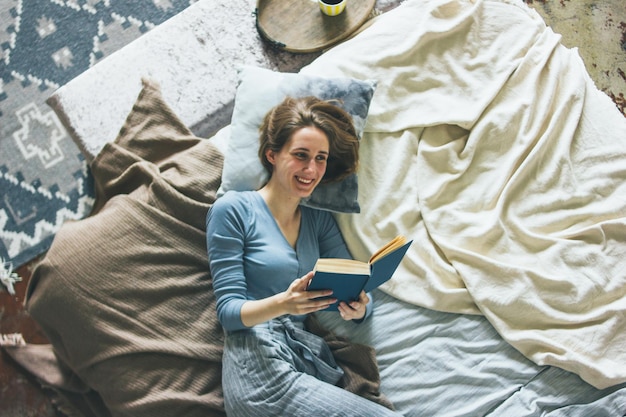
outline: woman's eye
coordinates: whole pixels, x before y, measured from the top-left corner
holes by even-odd
[[[325,155],[318,155],[316,159],[319,161],[325,161],[327,160],[327,156]]]

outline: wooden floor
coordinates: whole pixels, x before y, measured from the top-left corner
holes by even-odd
[[[0,359],[0,417],[55,417],[62,416],[55,408],[48,396],[36,381],[23,371],[21,367],[12,360],[6,353],[2,352]],[[7,334],[20,333],[28,343],[47,343],[47,339],[38,326],[24,309],[24,297],[28,281],[33,267],[37,261],[36,260],[16,270],[23,280],[15,285],[16,296],[11,295],[6,291],[0,288],[0,334]]]

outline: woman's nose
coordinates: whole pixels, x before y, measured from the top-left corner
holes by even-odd
[[[313,171],[316,169],[316,162],[314,158],[312,158],[307,161],[306,169]]]

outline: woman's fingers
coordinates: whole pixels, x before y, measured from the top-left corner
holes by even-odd
[[[339,305],[339,312],[341,316],[344,320],[350,320],[359,319],[363,318],[366,312],[366,307],[369,302],[369,297],[363,290],[359,296],[359,300],[348,303],[342,302]]]

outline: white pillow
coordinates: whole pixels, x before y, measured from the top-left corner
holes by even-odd
[[[287,96],[295,97],[314,96],[324,100],[337,99],[344,110],[351,114],[358,137],[361,138],[370,104],[376,85],[374,81],[349,78],[326,78],[294,73],[282,73],[251,66],[245,66],[239,70],[239,79],[230,131],[231,136],[225,156],[221,187],[218,192],[218,197],[230,190],[243,191],[260,189],[268,179],[268,174],[260,162],[258,155],[260,126],[266,114]],[[357,199],[358,195],[358,184],[356,174],[352,174],[340,182],[319,185],[308,199],[303,200],[302,204],[310,207],[344,213],[358,213],[360,209]]]

